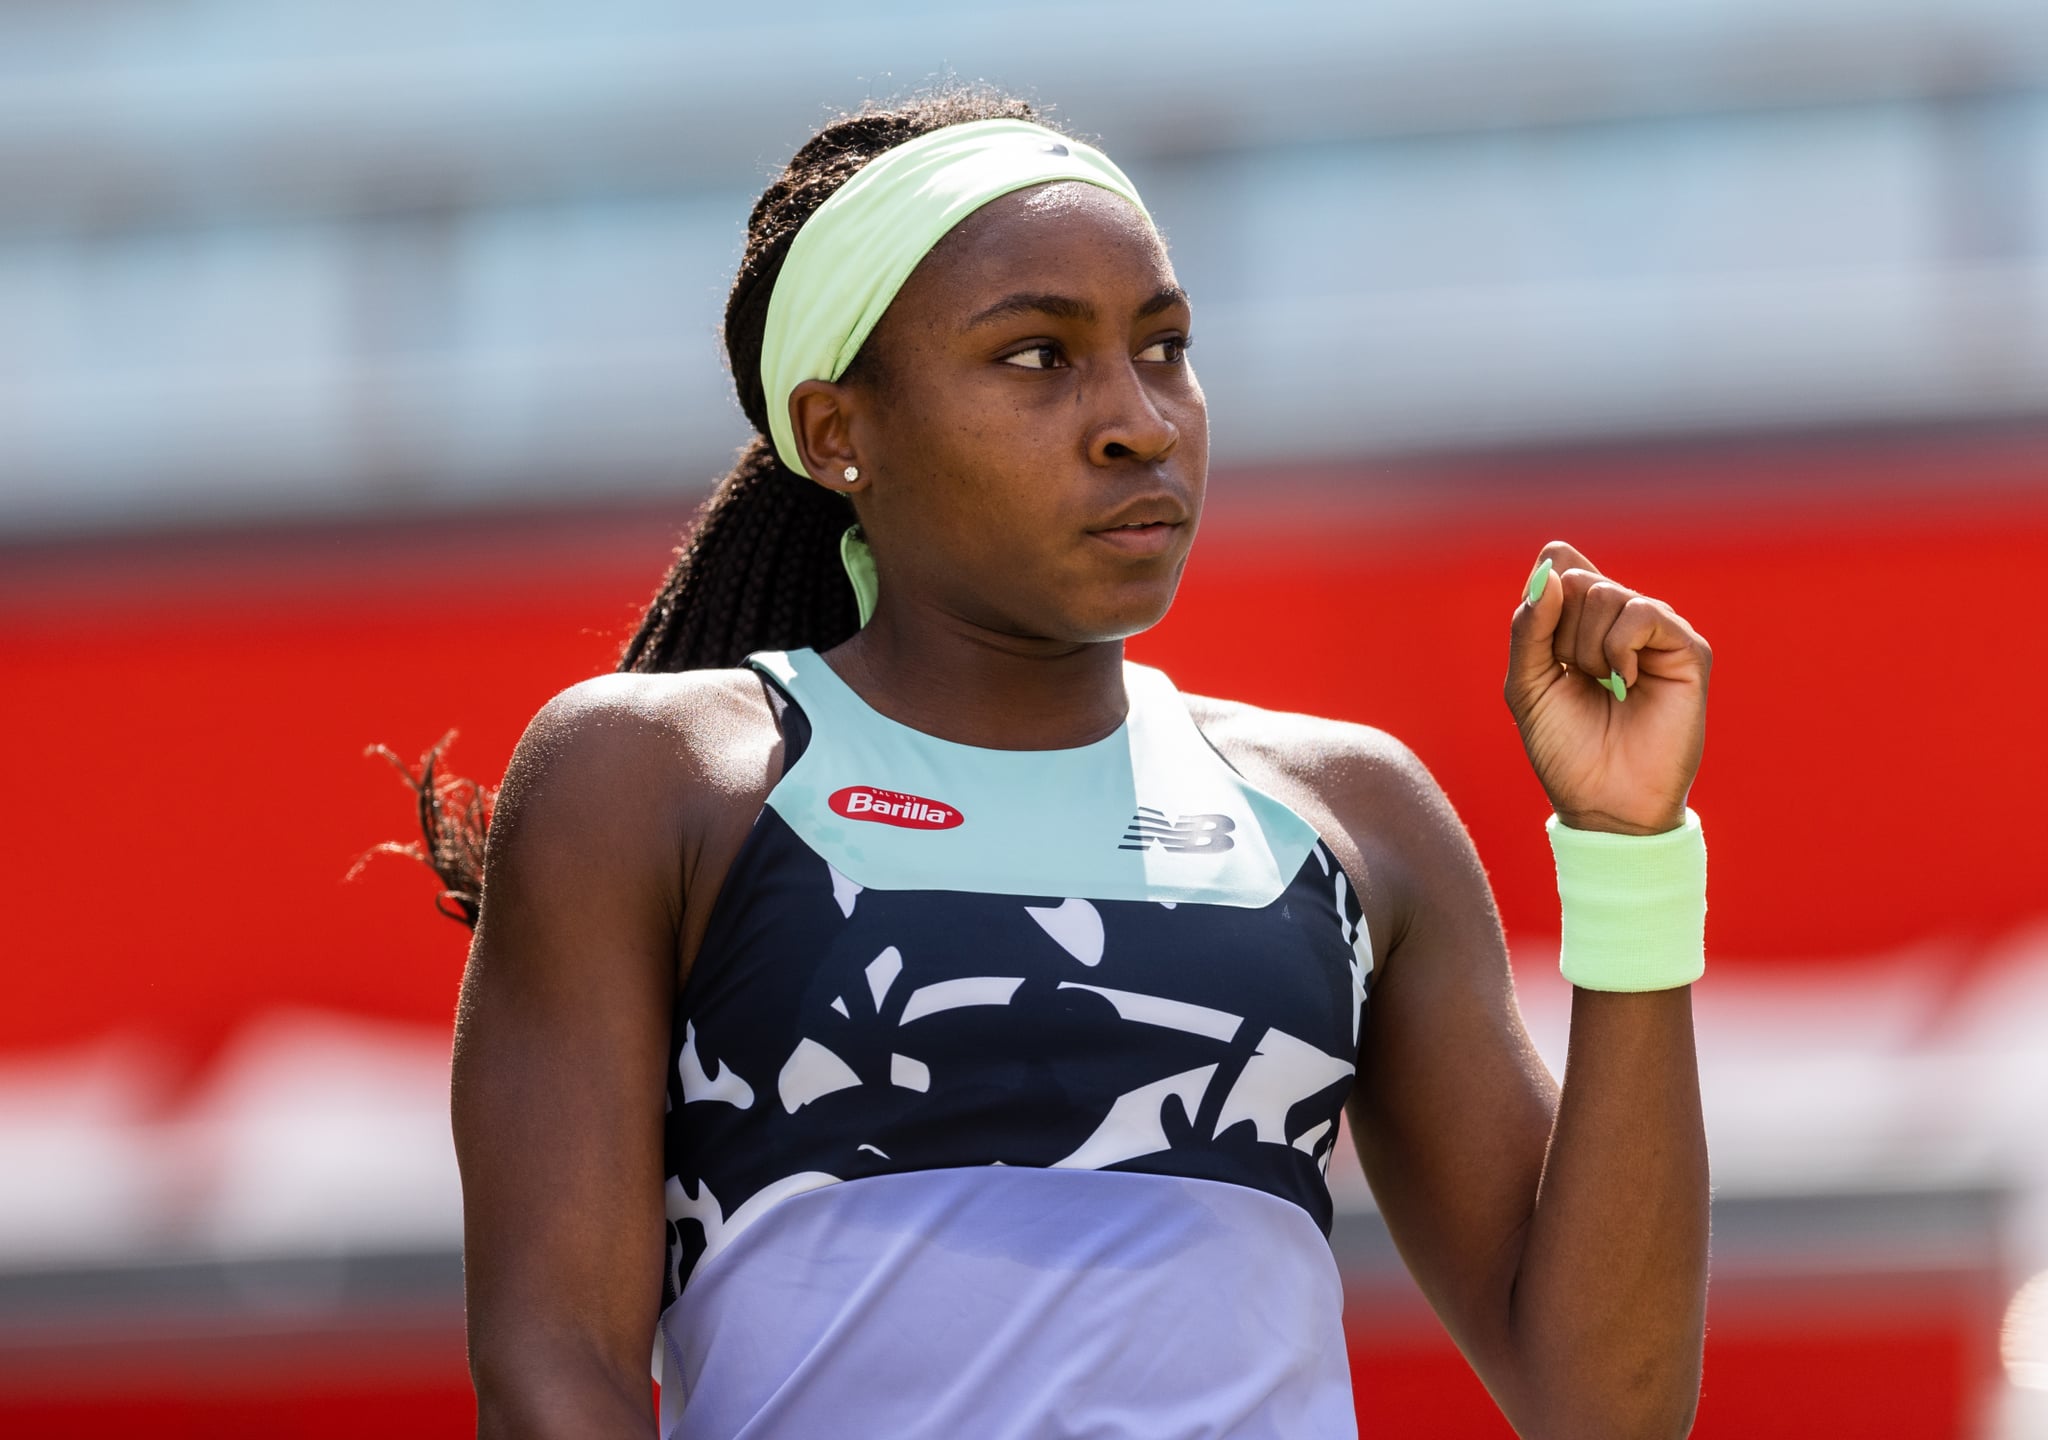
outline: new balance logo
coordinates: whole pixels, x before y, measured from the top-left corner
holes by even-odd
[[[1139,806],[1117,848],[1127,850],[1158,849],[1169,852],[1220,852],[1233,848],[1234,821],[1228,815],[1210,814],[1184,816],[1170,821],[1160,810]]]

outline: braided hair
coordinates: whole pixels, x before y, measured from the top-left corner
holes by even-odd
[[[723,336],[739,402],[756,433],[708,497],[617,663],[618,671],[650,673],[733,667],[754,651],[838,645],[858,629],[856,600],[840,563],[840,540],[855,518],[851,502],[789,469],[769,438],[769,416],[759,367],[770,297],[797,231],[828,197],[871,160],[900,144],[942,127],[988,119],[1041,119],[1026,101],[979,88],[954,87],[834,119],[799,149],[751,210],[744,253],[726,305]],[[423,839],[377,846],[375,850],[407,854],[431,866],[443,883],[437,906],[473,928],[481,899],[483,843],[494,791],[439,769],[449,733],[413,771],[382,745],[370,749],[395,764],[415,793]],[[872,377],[874,362],[863,349],[847,373]]]

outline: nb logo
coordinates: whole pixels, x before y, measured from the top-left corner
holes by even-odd
[[[1210,814],[1183,816],[1170,822],[1163,812],[1140,805],[1117,848],[1127,850],[1157,849],[1169,852],[1220,852],[1233,848],[1234,821],[1228,815]]]

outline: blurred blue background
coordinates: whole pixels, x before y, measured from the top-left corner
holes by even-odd
[[[1047,102],[1062,123],[1105,138],[1161,218],[1201,312],[1200,359],[1215,408],[1219,464],[1613,436],[2039,416],[2048,397],[2048,11],[2023,0],[1679,0],[1653,7],[1575,0],[1382,5],[1184,3],[781,5],[772,12],[645,4],[30,3],[0,13],[0,525],[13,532],[659,493],[715,473],[743,434],[714,337],[749,202],[798,142],[835,110],[943,79],[988,80]]]

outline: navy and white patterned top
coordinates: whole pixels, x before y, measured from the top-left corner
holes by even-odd
[[[996,751],[948,743],[880,716],[809,650],[749,658],[770,681],[784,728],[785,768],[725,880],[675,1017],[666,1138],[668,1269],[656,1359],[664,1437],[1220,1437],[1322,1437],[1354,1434],[1324,1175],[1347,1094],[1373,960],[1357,896],[1328,849],[1302,818],[1237,775],[1206,741],[1162,673],[1127,663],[1128,720],[1102,742],[1063,751]]]

